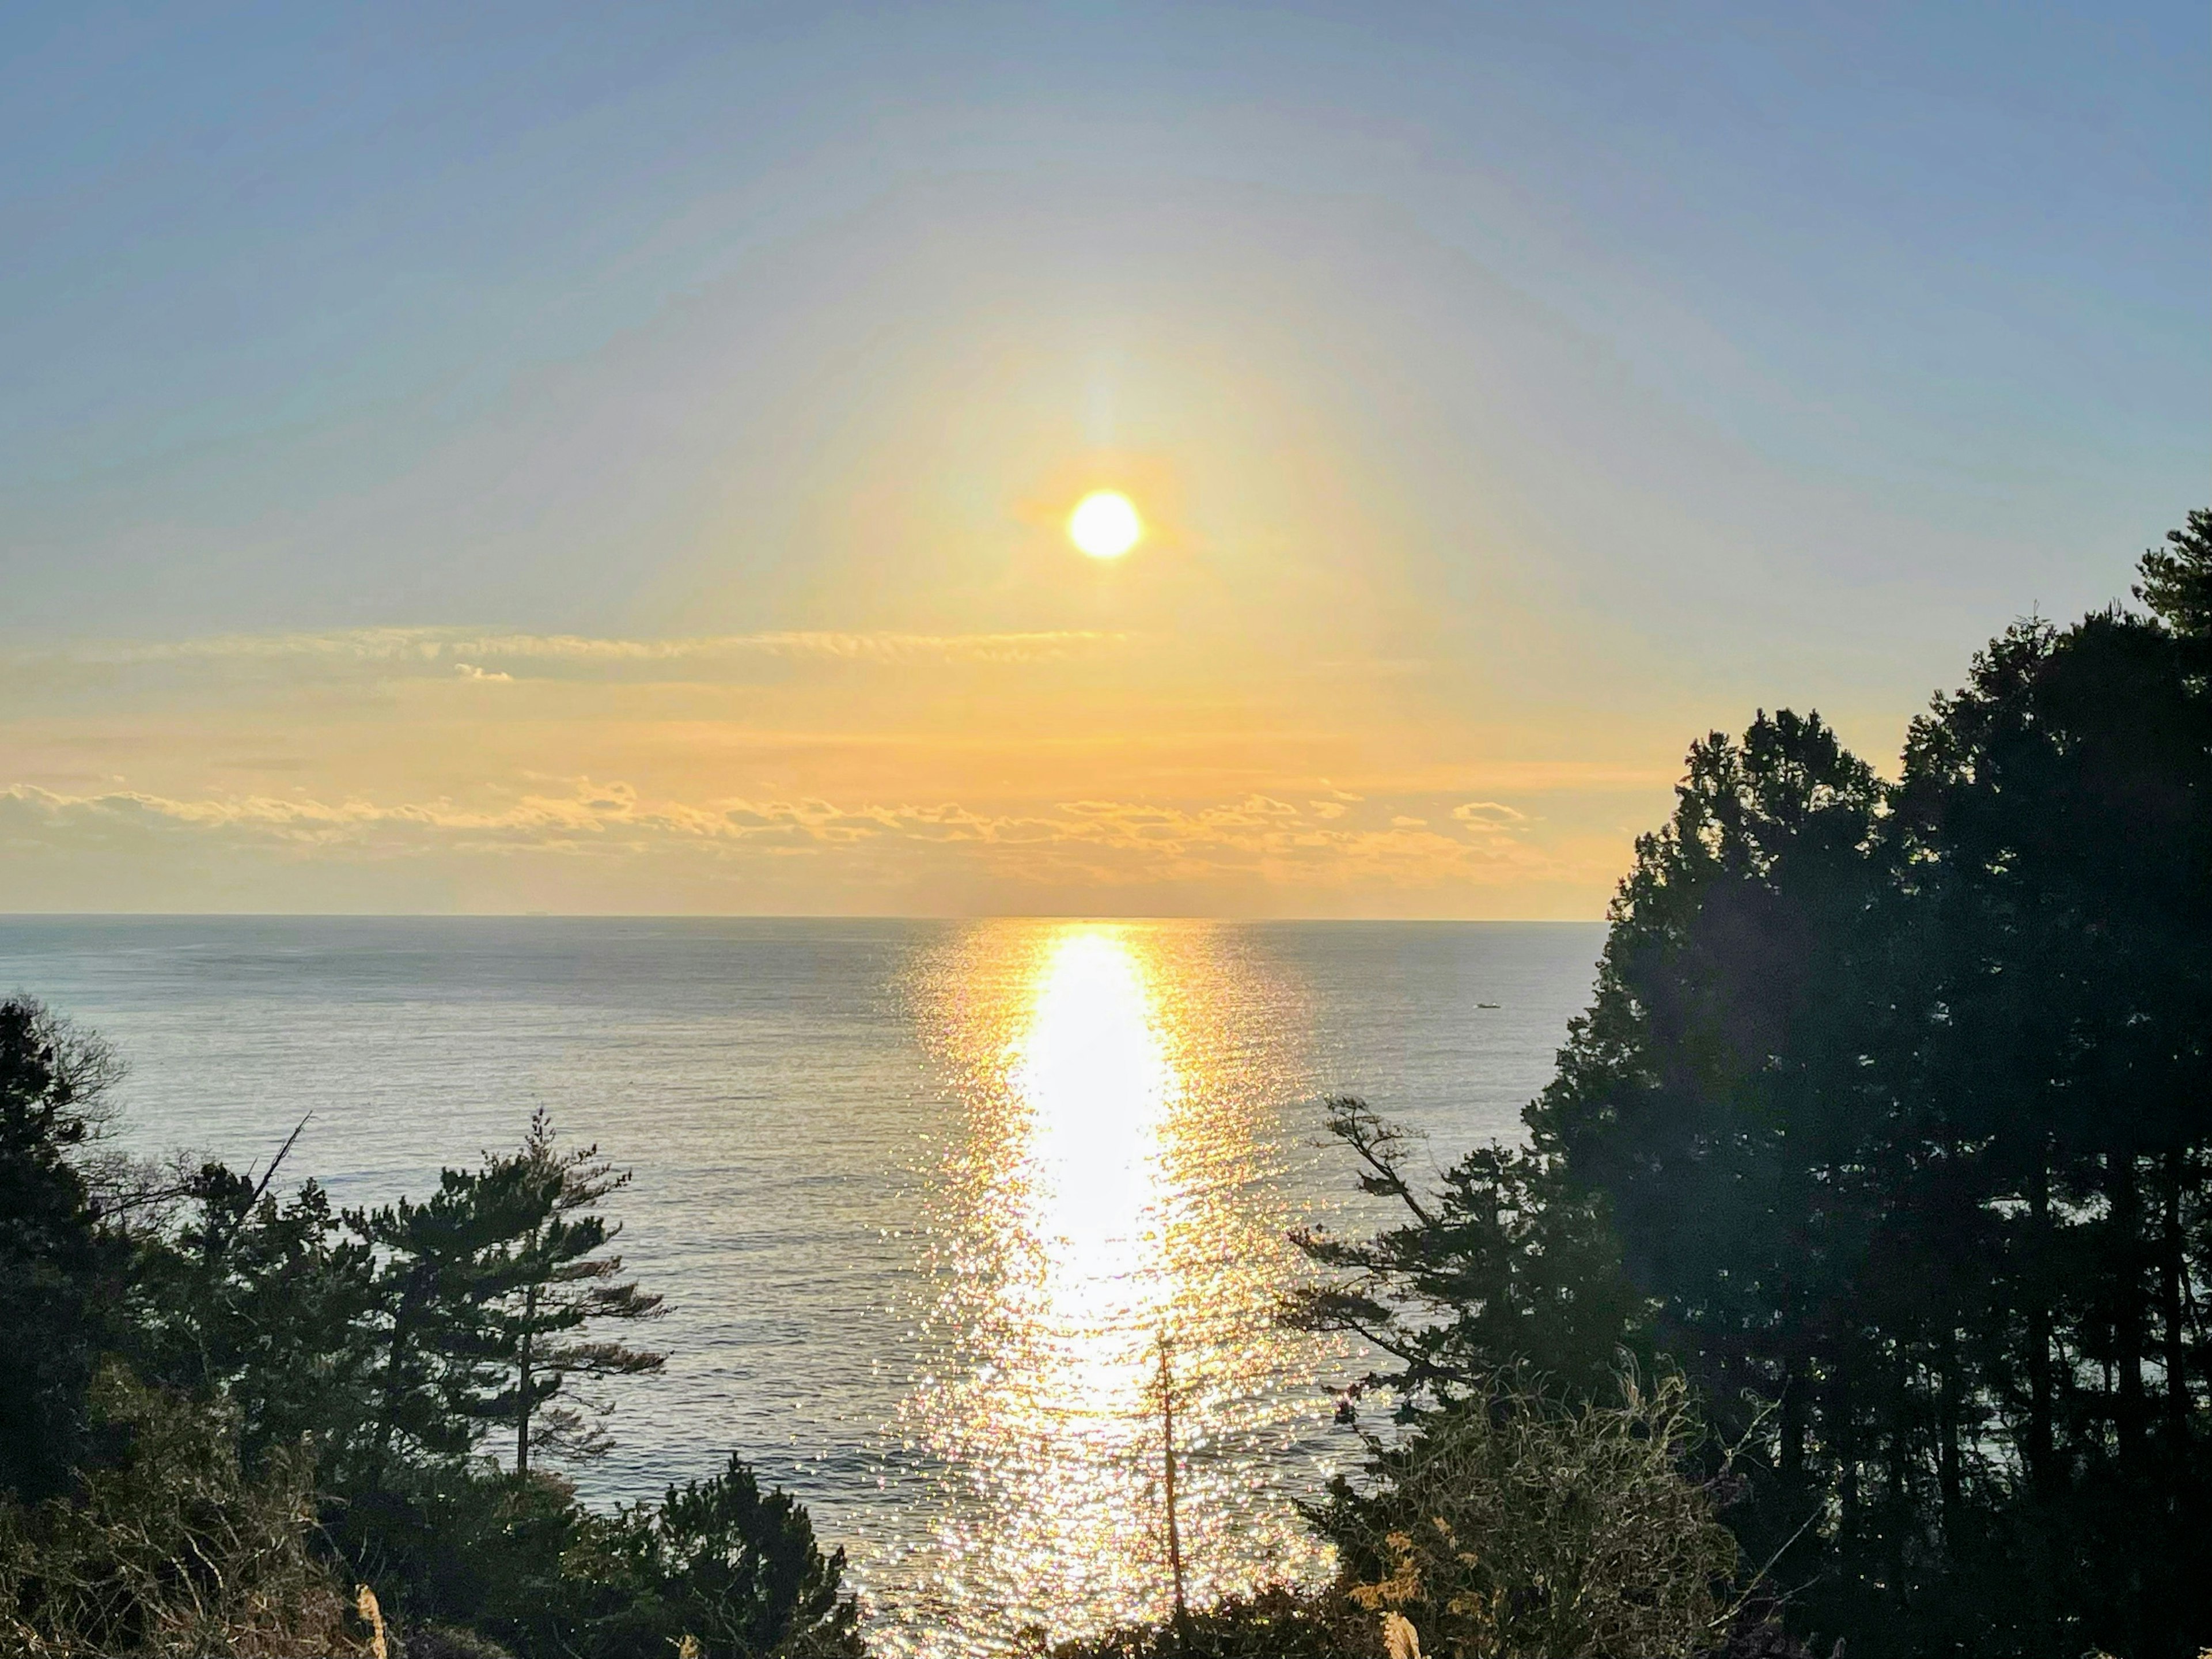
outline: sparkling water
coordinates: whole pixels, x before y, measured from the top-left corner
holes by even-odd
[[[0,987],[23,989],[110,1037],[133,1068],[123,1092],[134,1151],[204,1150],[240,1166],[265,1162],[304,1117],[285,1180],[315,1175],[346,1205],[429,1189],[439,1167],[514,1145],[535,1108],[635,1173],[612,1204],[629,1267],[672,1310],[638,1335],[670,1353],[665,1373],[618,1384],[612,1454],[574,1473],[592,1501],[630,1500],[718,1470],[733,1449],[809,1504],[824,1544],[845,1545],[879,1651],[958,1655],[1003,1651],[1024,1625],[1065,1636],[1165,1606],[1158,1396],[1163,1363],[1177,1405],[1178,1516],[1193,1596],[1327,1570],[1293,1507],[1358,1451],[1332,1418],[1330,1390],[1364,1367],[1345,1344],[1280,1328],[1276,1299],[1305,1270],[1285,1235],[1300,1224],[1362,1228],[1379,1218],[1341,1155],[1318,1143],[1324,1097],[1353,1091],[1428,1136],[1439,1162],[1491,1137],[1510,1137],[1589,989],[1601,930],[1587,925],[690,920],[684,919],[0,918]]]

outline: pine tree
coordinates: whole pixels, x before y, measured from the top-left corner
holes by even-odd
[[[453,1463],[473,1450],[498,1391],[503,1350],[498,1304],[518,1287],[515,1247],[544,1210],[541,1191],[516,1170],[489,1163],[482,1170],[441,1170],[439,1190],[420,1205],[404,1198],[374,1212],[349,1212],[346,1225],[377,1254],[376,1301],[371,1327],[377,1355],[372,1368],[372,1414],[367,1478],[371,1489],[382,1487],[398,1462]]]
[[[602,1158],[596,1145],[568,1152],[557,1150],[550,1116],[539,1109],[518,1153],[487,1164],[486,1181],[510,1184],[520,1197],[516,1212],[527,1222],[505,1245],[501,1271],[507,1289],[485,1311],[491,1352],[506,1384],[480,1405],[483,1413],[513,1425],[516,1474],[528,1474],[533,1450],[577,1458],[600,1455],[607,1443],[594,1419],[605,1412],[573,1389],[574,1382],[654,1372],[665,1364],[665,1355],[593,1335],[603,1322],[654,1320],[665,1312],[663,1298],[621,1279],[623,1258],[609,1250],[621,1227],[588,1211],[629,1184],[631,1176]]]
[[[2212,1346],[2203,1321],[2212,1285],[2212,514],[2196,514],[2142,565],[2146,616],[2112,610],[2066,628],[2023,622],[1978,654],[1966,683],[1912,726],[1899,782],[1885,786],[1817,720],[1781,714],[1693,746],[1671,822],[1643,842],[1613,906],[1593,1005],[1571,1027],[1555,1079],[1528,1111],[1531,1148],[1479,1153],[1406,1224],[1362,1245],[1322,1241],[1319,1259],[1364,1276],[1310,1295],[1298,1310],[1376,1336],[1402,1363],[1387,1380],[1417,1390],[1447,1371],[1517,1358],[1561,1375],[1588,1364],[1588,1328],[1565,1315],[1616,1305],[1612,1272],[1654,1306],[1653,1343],[1686,1373],[1726,1437],[1753,1428],[1729,1520],[1754,1559],[1771,1554],[1794,1622],[1875,1658],[1933,1651],[2066,1659],[2084,1649],[2186,1656],[2212,1626]],[[1336,1126],[1362,1158],[1369,1191],[1407,1196],[1389,1139],[1357,1121]]]
[[[1340,1415],[1351,1421],[1356,1400],[1370,1389],[1388,1389],[1406,1404],[1444,1404],[1486,1392],[1500,1372],[1517,1369],[1562,1395],[1584,1398],[1613,1391],[1622,1358],[1649,1359],[1652,1307],[1627,1281],[1603,1200],[1568,1191],[1556,1160],[1498,1145],[1476,1149],[1437,1177],[1434,1192],[1422,1191],[1407,1168],[1408,1138],[1362,1101],[1346,1097],[1328,1103],[1327,1128],[1358,1159],[1363,1190],[1396,1203],[1403,1219],[1368,1238],[1345,1238],[1310,1228],[1292,1234],[1296,1245],[1329,1277],[1288,1295],[1283,1313],[1294,1328],[1351,1334],[1395,1363],[1379,1366],[1344,1394]]]
[[[197,1392],[224,1394],[239,1420],[241,1449],[249,1460],[310,1434],[335,1454],[358,1445],[373,1415],[370,1378],[380,1354],[368,1328],[379,1304],[376,1267],[370,1245],[351,1236],[321,1186],[311,1179],[283,1202],[267,1189],[282,1156],[257,1181],[215,1162],[200,1167],[185,1184],[189,1212],[173,1238],[159,1234],[141,1242],[137,1268],[134,1358],[146,1377]]]

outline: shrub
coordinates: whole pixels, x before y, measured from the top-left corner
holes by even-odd
[[[721,1475],[668,1490],[661,1504],[641,1504],[603,1516],[575,1506],[558,1483],[496,1474],[481,1484],[471,1515],[451,1501],[425,1516],[424,1533],[478,1576],[465,1586],[453,1582],[443,1601],[425,1602],[422,1613],[482,1631],[524,1654],[560,1654],[579,1659],[669,1659],[689,1638],[697,1659],[769,1659],[769,1656],[863,1659],[857,1603],[841,1590],[844,1552],[822,1553],[805,1508],[783,1491],[762,1492],[752,1471],[734,1455]]]
[[[234,1425],[226,1412],[148,1389],[112,1364],[96,1376],[89,1394],[94,1431],[118,1444],[115,1457],[84,1475],[77,1498],[0,1503],[0,1626],[8,1647],[61,1659],[103,1655],[177,1656],[179,1659],[364,1652],[349,1633],[346,1599],[312,1547],[315,1514],[310,1459],[304,1447],[275,1449],[252,1477],[240,1469]]]
[[[1248,1596],[1230,1596],[1208,1607],[1191,1611],[1180,1630],[1170,1625],[1137,1624],[1117,1627],[1098,1637],[1053,1644],[1047,1650],[1050,1659],[1384,1659],[1382,1619],[1333,1587],[1313,1591],[1278,1584]]]
[[[1376,1617],[1394,1612],[1411,1623],[1430,1659],[1587,1659],[1598,1656],[1689,1656],[1720,1646],[1735,1613],[1727,1596],[1739,1562],[1735,1540],[1717,1518],[1714,1493],[1682,1472],[1699,1438],[1683,1382],[1669,1376],[1648,1391],[1624,1376],[1618,1405],[1564,1402],[1507,1376],[1482,1395],[1416,1419],[1413,1431],[1392,1446],[1369,1434],[1369,1489],[1358,1492],[1340,1476],[1312,1519],[1340,1551],[1342,1592]]]

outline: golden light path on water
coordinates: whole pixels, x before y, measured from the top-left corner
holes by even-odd
[[[979,930],[929,965],[916,995],[927,1040],[967,1108],[965,1140],[948,1149],[925,1196],[937,1298],[925,1316],[933,1364],[902,1407],[899,1433],[939,1483],[938,1535],[876,1593],[875,1643],[895,1653],[976,1653],[1004,1649],[1024,1625],[1066,1636],[1117,1620],[1159,1616],[1169,1605],[1157,1376],[1164,1344],[1177,1396],[1179,1516],[1193,1598],[1327,1569],[1291,1499],[1315,1493],[1347,1437],[1328,1433],[1321,1376],[1341,1375],[1337,1348],[1278,1327],[1275,1299],[1298,1273],[1282,1166],[1300,1153],[1306,1097],[1296,991],[1224,932],[1137,924],[999,924]]]

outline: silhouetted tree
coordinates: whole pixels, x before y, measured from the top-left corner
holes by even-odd
[[[137,1333],[130,1350],[144,1375],[197,1393],[222,1395],[238,1419],[242,1452],[251,1463],[269,1449],[313,1437],[331,1468],[362,1448],[374,1413],[370,1376],[379,1352],[370,1335],[378,1296],[374,1257],[366,1240],[348,1236],[325,1192],[311,1179],[284,1201],[268,1190],[282,1157],[257,1181],[215,1162],[202,1165],[185,1183],[186,1208],[173,1233],[145,1240],[139,1249],[133,1291]]]
[[[2180,1652],[2212,1625],[2212,1543],[2199,1517],[2207,1492],[2201,1297],[2208,1218],[2202,1182],[2212,1121],[2212,704],[2189,659],[2192,639],[2166,618],[2106,612],[2064,630],[2025,623],[1990,646],[1964,690],[1940,701],[1910,739],[1898,816],[1916,903],[1934,914],[1936,974],[1911,1108],[1923,1135],[1948,1133],[1985,1226],[1966,1273],[1983,1291],[1979,1320],[1960,1333],[1977,1348],[1979,1402],[2025,1493],[1983,1537],[1948,1540],[1986,1574],[2002,1563],[2033,1562],[2019,1595],[2055,1592],[2118,1651]],[[2188,624],[2185,565],[2146,556],[2144,588]],[[1939,1425],[1938,1455],[1965,1461],[1980,1447],[1950,1448]],[[2197,583],[2203,571],[2201,514],[2192,520]]]
[[[0,1326],[10,1346],[6,1364],[0,1366],[0,1492],[33,1500],[63,1492],[88,1452],[88,1394],[97,1358],[109,1337],[103,1306],[120,1284],[127,1246],[103,1229],[83,1177],[70,1159],[88,1141],[101,1096],[119,1072],[106,1047],[27,999],[0,1001]]]
[[[1911,731],[1899,782],[1885,786],[1815,716],[1760,715],[1739,743],[1717,734],[1693,748],[1669,824],[1643,840],[1614,903],[1591,1009],[1572,1024],[1556,1079],[1527,1112],[1531,1148],[1486,1152],[1460,1166],[1475,1203],[1413,1206],[1411,1224],[1364,1245],[1308,1244],[1318,1259],[1401,1293],[1362,1295],[1357,1279],[1308,1295],[1298,1311],[1375,1337],[1401,1362],[1390,1380],[1418,1390],[1444,1370],[1517,1358],[1571,1376],[1588,1367],[1593,1333],[1568,1312],[1623,1308],[1603,1235],[1610,1228],[1627,1284],[1653,1307],[1652,1340],[1690,1376],[1723,1433],[1759,1429],[1730,1521],[1755,1559],[1791,1542],[1776,1566],[1799,1626],[1848,1637],[1853,1654],[2194,1654],[2212,1626],[2212,1357],[2203,1313],[2212,1270],[2212,514],[2199,513],[2144,558],[2138,592],[2151,613],[2101,612],[2063,630],[2038,620],[2008,629]],[[1387,1130],[1341,1110],[1334,1126],[1360,1158],[1370,1191],[1395,1192]],[[1549,1233],[1577,1240],[1577,1254],[1510,1247]]]
[[[1367,1238],[1342,1238],[1316,1229],[1295,1231],[1292,1242],[1330,1276],[1288,1294],[1283,1311],[1294,1327],[1354,1334],[1395,1363],[1370,1373],[1346,1397],[1343,1416],[1352,1417],[1352,1399],[1370,1387],[1392,1390],[1407,1409],[1487,1393],[1500,1372],[1522,1364],[1547,1387],[1583,1397],[1612,1392],[1623,1356],[1649,1358],[1651,1307],[1627,1281],[1601,1199],[1570,1194],[1553,1160],[1504,1146],[1480,1147],[1438,1176],[1429,1192],[1407,1169],[1409,1138],[1355,1097],[1328,1103],[1328,1130],[1358,1159],[1362,1188],[1401,1207],[1406,1219]]]
[[[615,1225],[594,1211],[629,1181],[591,1147],[564,1152],[541,1113],[518,1151],[441,1175],[429,1198],[337,1213],[313,1180],[283,1199],[270,1190],[290,1143],[256,1177],[212,1162],[166,1182],[96,1150],[117,1063],[98,1041],[21,999],[0,1005],[0,1319],[16,1346],[0,1374],[0,1607],[19,1635],[66,1654],[160,1645],[224,1652],[346,1641],[331,1552],[349,1581],[369,1579],[415,1651],[488,1652],[486,1635],[532,1654],[661,1659],[690,1636],[704,1659],[860,1655],[857,1605],[841,1589],[843,1555],[820,1551],[804,1508],[781,1491],[763,1494],[744,1463],[611,1517],[582,1508],[569,1482],[528,1466],[532,1449],[589,1451],[588,1422],[567,1415],[574,1382],[650,1371],[663,1357],[599,1337],[599,1322],[652,1318],[661,1301],[623,1279]],[[487,1436],[511,1428],[519,1453],[513,1474],[477,1455]]]
[[[2212,641],[2212,508],[2191,511],[2185,526],[2167,532],[2165,546],[2147,550],[2141,560],[2136,596],[2179,639],[2197,648]],[[2191,656],[2201,665],[2202,655],[2192,650]]]
[[[574,1557],[569,1570],[605,1607],[585,1613],[555,1634],[565,1650],[602,1659],[659,1659],[690,1636],[702,1659],[764,1659],[771,1654],[820,1656],[820,1659],[861,1659],[858,1605],[841,1589],[846,1559],[842,1549],[823,1554],[805,1509],[780,1489],[763,1494],[750,1468],[733,1454],[723,1473],[711,1480],[669,1487],[661,1504],[629,1509],[599,1528]]]
[[[473,1450],[498,1389],[500,1346],[494,1304],[517,1287],[510,1248],[538,1211],[522,1181],[489,1169],[441,1170],[439,1190],[420,1205],[404,1198],[375,1211],[347,1212],[346,1225],[376,1253],[377,1267],[370,1337],[374,1346],[368,1476],[372,1487],[386,1481],[395,1461],[438,1462],[463,1458]]]

